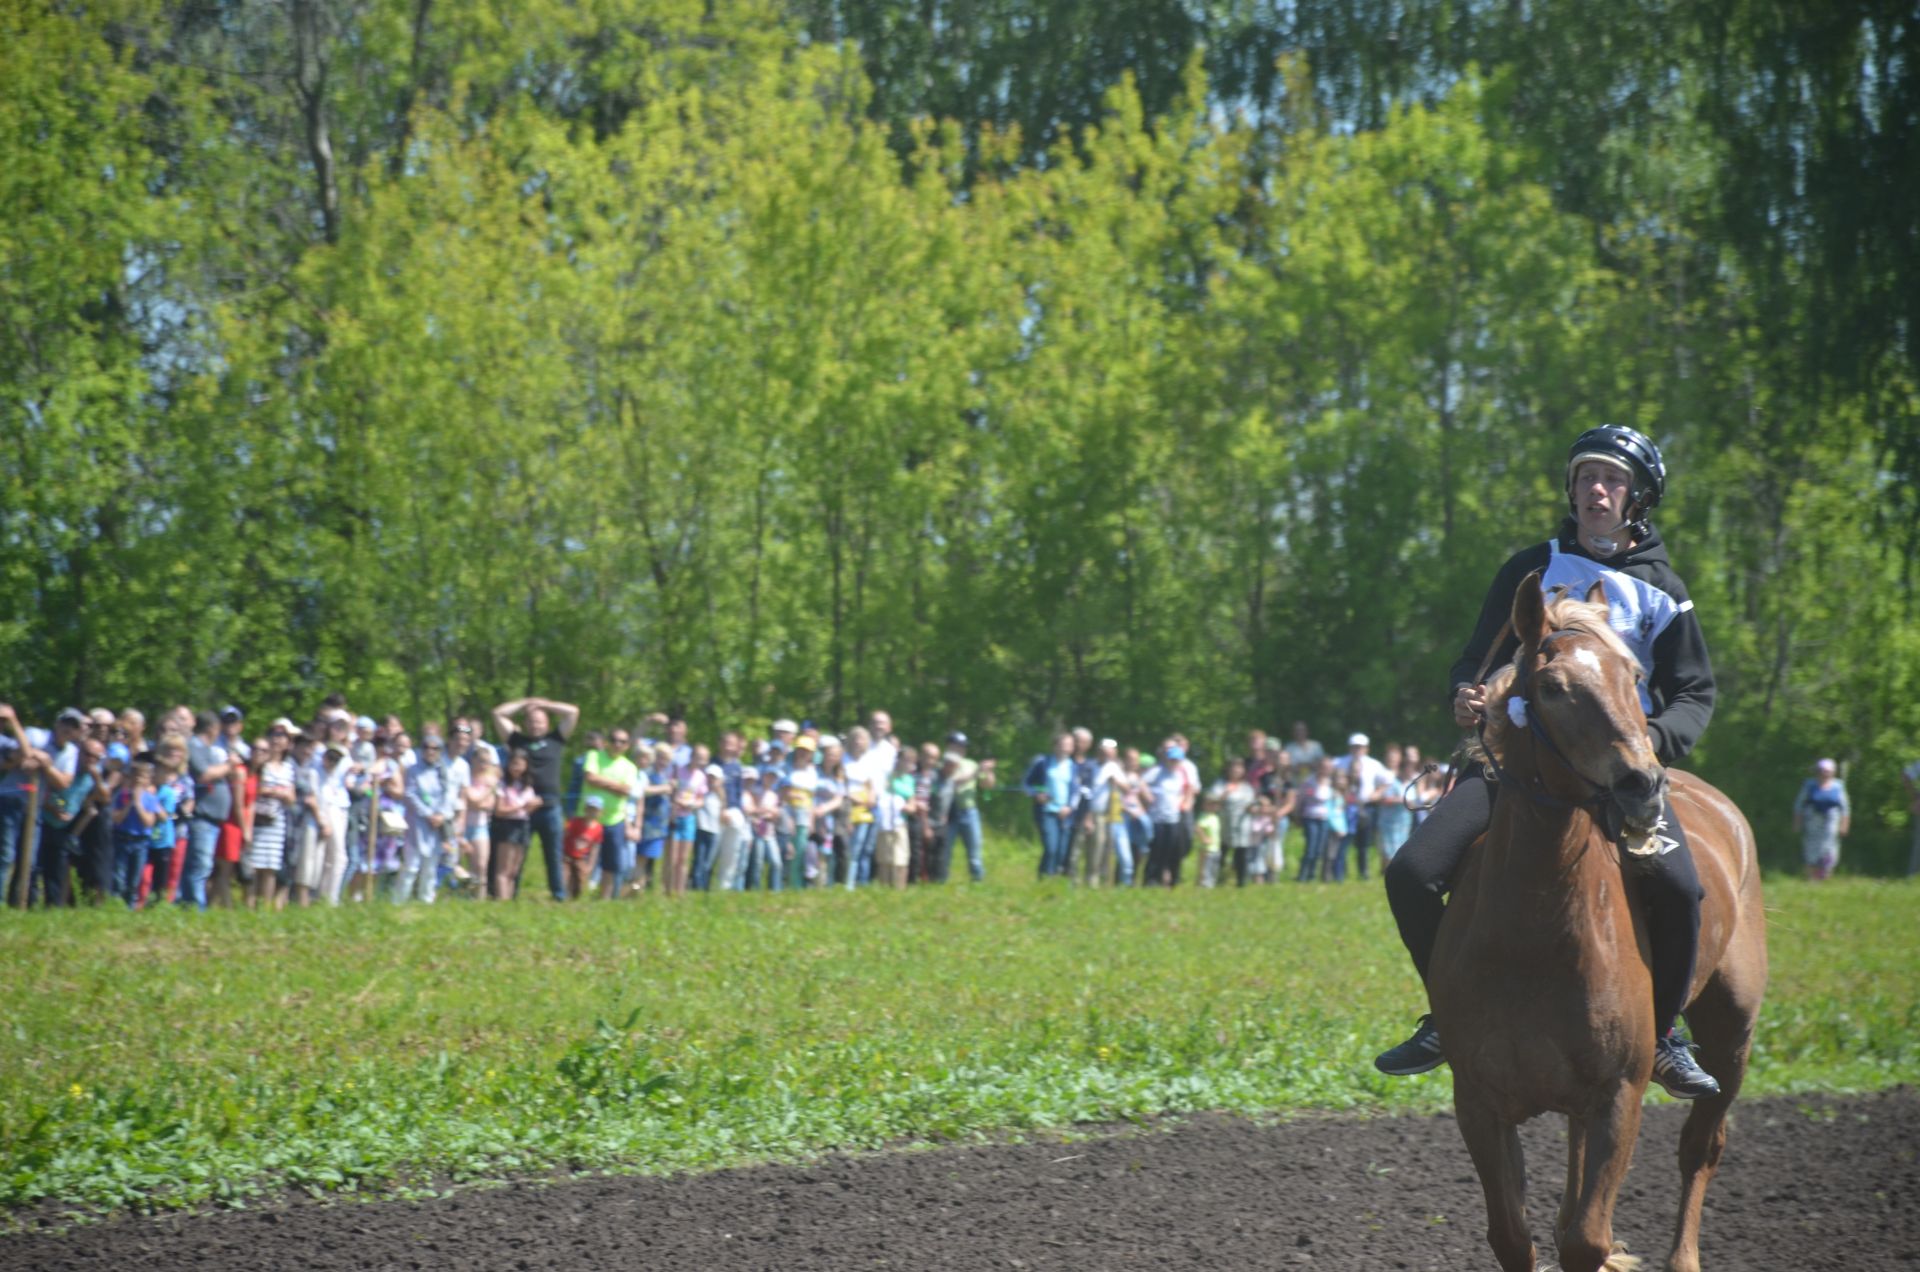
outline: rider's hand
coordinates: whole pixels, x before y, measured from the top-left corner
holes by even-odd
[[[1485,689],[1480,686],[1463,684],[1457,687],[1453,702],[1453,714],[1455,722],[1462,727],[1473,727],[1478,724],[1485,711],[1486,699]]]

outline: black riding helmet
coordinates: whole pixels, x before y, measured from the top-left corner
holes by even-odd
[[[1661,502],[1666,486],[1666,469],[1659,450],[1649,438],[1634,429],[1617,425],[1605,425],[1582,432],[1569,449],[1564,482],[1570,511],[1577,515],[1572,485],[1574,470],[1583,459],[1596,458],[1623,464],[1632,476],[1630,498],[1631,510],[1630,523],[1637,533],[1645,534],[1648,514]]]

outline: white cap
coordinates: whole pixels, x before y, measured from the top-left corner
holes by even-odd
[[[829,748],[842,746],[841,741],[836,735],[827,734],[820,737],[819,742],[820,749],[824,750]]]
[[[791,719],[782,718],[773,722],[771,728],[773,733],[798,733],[798,725]]]
[[[1350,747],[1358,746],[1365,747],[1370,745],[1370,738],[1364,733],[1357,732],[1349,736],[1347,744]]]

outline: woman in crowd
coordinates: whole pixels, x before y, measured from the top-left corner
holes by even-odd
[[[1378,835],[1380,856],[1383,870],[1410,835],[1415,819],[1408,802],[1417,797],[1417,751],[1411,759],[1403,749],[1389,766],[1391,775],[1384,789],[1384,798],[1378,813]],[[1387,754],[1392,755],[1398,749],[1390,746]]]
[[[633,817],[638,826],[629,832],[639,845],[632,888],[635,893],[643,893],[652,881],[664,856],[673,817],[672,803],[675,789],[672,745],[660,743],[653,748],[651,764],[635,788]]]
[[[1131,869],[1121,883],[1145,884],[1146,880],[1146,862],[1152,840],[1152,824],[1148,815],[1141,754],[1137,747],[1126,747],[1122,754],[1122,803]]]
[[[689,876],[692,852],[698,831],[698,812],[706,796],[707,778],[703,770],[691,758],[685,766],[675,766],[672,801],[672,814],[661,880],[661,892],[668,897],[677,897],[685,892]]]
[[[296,794],[293,767],[287,758],[290,740],[284,727],[276,724],[266,737],[253,743],[251,769],[254,790],[247,807],[245,862],[250,872],[247,894],[250,909],[274,908]]]
[[[530,783],[528,756],[524,749],[514,748],[509,754],[495,794],[489,828],[490,858],[489,894],[496,899],[513,900],[516,894],[516,883],[530,843],[530,817],[542,804]]]
[[[316,737],[326,728],[322,722],[294,736],[289,756],[294,774],[294,797],[288,849],[293,865],[290,881],[291,903],[298,908],[309,905],[320,886],[326,862],[326,842],[322,831],[323,811],[320,802],[320,786],[323,772],[316,760]]]
[[[843,766],[845,790],[845,886],[849,891],[871,880],[877,832],[876,804],[892,774],[876,775],[868,771],[872,737],[864,727],[856,726],[847,733],[845,760]]]
[[[440,863],[454,810],[456,793],[450,788],[442,738],[430,733],[423,738],[416,762],[407,770],[404,796],[407,828],[404,840],[402,861],[394,889],[393,901],[404,904],[417,894],[422,903],[431,904],[436,896]]]
[[[754,786],[746,790],[744,801],[748,804],[753,836],[753,848],[748,873],[744,881],[746,886],[778,891],[783,883],[782,856],[780,842],[782,815],[781,775],[777,766],[770,763],[759,768]]]
[[[1246,763],[1236,756],[1228,760],[1223,778],[1215,786],[1212,793],[1218,801],[1224,855],[1234,873],[1237,886],[1244,887],[1254,866],[1256,849],[1251,822],[1253,807],[1258,794],[1252,784],[1246,780]]]
[[[1850,831],[1850,802],[1844,785],[1837,775],[1837,763],[1824,757],[1815,764],[1814,776],[1804,781],[1794,804],[1793,827],[1802,836],[1803,858],[1807,879],[1821,881],[1830,877],[1839,860],[1841,840]]]
[[[363,899],[370,899],[381,876],[390,880],[400,872],[409,827],[406,812],[406,767],[403,757],[413,753],[410,740],[403,730],[388,735],[379,752],[373,774],[376,796],[372,836],[373,844],[366,871],[357,882],[364,888]]]
[[[1312,773],[1297,789],[1295,815],[1301,824],[1305,840],[1300,870],[1295,881],[1304,883],[1312,881],[1319,875],[1330,835],[1330,819],[1334,806],[1343,798],[1336,787],[1334,764],[1332,758],[1322,757],[1316,764]]]

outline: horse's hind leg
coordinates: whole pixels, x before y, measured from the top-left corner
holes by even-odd
[[[1743,994],[1731,982],[1736,979],[1723,970],[1711,980],[1686,1013],[1693,1038],[1699,1044],[1701,1064],[1721,1085],[1719,1096],[1694,1102],[1682,1132],[1679,1155],[1682,1194],[1673,1247],[1668,1260],[1668,1272],[1699,1272],[1698,1241],[1703,1199],[1721,1159],[1727,1137],[1726,1114],[1742,1085],[1751,1047],[1759,993]]]
[[[1525,1161],[1516,1127],[1501,1120],[1491,1108],[1464,1092],[1456,1078],[1455,1103],[1457,1122],[1485,1192],[1488,1217],[1487,1238],[1504,1272],[1534,1272],[1535,1250],[1525,1216]]]
[[[1642,1085],[1623,1081],[1615,1090],[1608,1104],[1587,1116],[1568,1118],[1569,1149],[1567,1182],[1554,1236],[1564,1272],[1596,1272],[1600,1269],[1636,1266],[1638,1261],[1615,1256],[1611,1224],[1618,1190],[1630,1164],[1641,1118]]]

